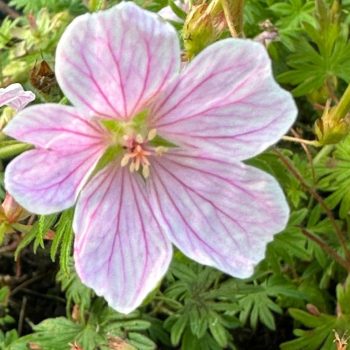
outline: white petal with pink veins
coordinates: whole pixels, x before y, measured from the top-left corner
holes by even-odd
[[[124,2],[106,11],[93,14],[87,14],[79,17],[72,22],[63,35],[58,45],[56,59],[56,73],[57,79],[63,91],[73,104],[101,116],[126,119],[131,117],[145,107],[146,103],[164,87],[174,75],[178,73],[180,62],[180,52],[179,43],[176,32],[173,27],[164,21],[161,21],[157,15],[144,10],[129,2]]]
[[[175,13],[170,5],[168,5],[161,9],[158,13],[165,20],[179,23],[183,23],[185,21],[176,15],[178,14]],[[176,6],[183,11],[185,12],[183,13],[189,12],[190,4],[191,3],[187,0],[183,1],[177,0],[174,1],[175,6]]]
[[[74,257],[77,271],[83,283],[94,289],[97,294],[103,296],[113,308],[122,313],[128,313],[139,306],[148,293],[152,291],[165,273],[171,260],[172,252],[170,241],[164,236],[151,208],[145,186],[141,178],[114,163],[110,163],[86,186],[78,200],[74,219],[75,243]]]
[[[23,87],[20,84],[16,83],[12,84],[5,88],[0,88],[0,107],[7,105],[17,110],[24,108],[27,104],[34,100],[35,100],[35,96],[33,92],[29,91],[24,91]]]
[[[10,122],[3,131],[6,134],[21,141],[32,144],[38,147],[48,149],[59,151],[63,153],[70,153],[74,151],[88,146],[93,147],[106,143],[107,136],[105,131],[96,120],[92,120],[83,113],[81,113],[73,107],[54,104],[42,104],[29,107],[19,112]]]
[[[207,48],[194,59],[183,71],[180,78],[172,83],[160,96],[153,105],[151,112],[151,126],[157,129],[160,135],[179,145],[203,149],[208,152],[231,157],[236,160],[246,159],[258,154],[277,141],[288,131],[295,119],[297,112],[294,101],[289,93],[281,88],[273,79],[270,60],[264,47],[252,41],[239,39],[227,39],[218,42]]]
[[[263,259],[267,243],[273,239],[273,235],[284,229],[288,220],[289,209],[281,189],[275,179],[269,175],[255,168],[236,162],[224,161],[202,154],[189,155],[180,151],[170,151],[161,157],[152,159],[152,172],[149,180],[152,188],[152,195],[155,211],[170,240],[185,254],[197,262],[215,267],[233,276],[244,278],[251,275],[256,264]]]
[[[45,150],[32,150],[24,153],[16,158],[7,166],[5,174],[5,188],[16,200],[19,204],[29,211],[34,213],[43,215],[61,211],[73,206],[80,190],[89,177],[91,172],[104,151],[103,147],[87,147],[86,150],[82,149],[78,152],[63,155],[57,152]]]

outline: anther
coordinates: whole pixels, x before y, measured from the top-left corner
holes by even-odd
[[[137,134],[135,139],[137,143],[142,144],[143,142],[143,137],[139,134]]]
[[[156,136],[157,134],[157,130],[155,129],[151,129],[148,134],[147,136],[147,140],[149,141],[153,140]]]

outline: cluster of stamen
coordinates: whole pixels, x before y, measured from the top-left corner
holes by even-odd
[[[123,157],[121,161],[121,166],[124,167],[128,165],[130,172],[135,172],[141,171],[143,177],[146,178],[150,175],[150,163],[148,159],[151,153],[146,147],[147,143],[155,138],[156,134],[156,130],[152,128],[149,132],[146,139],[140,134],[134,135],[123,135],[123,147],[128,151]]]

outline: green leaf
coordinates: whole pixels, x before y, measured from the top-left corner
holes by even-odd
[[[332,81],[336,77],[343,79],[346,83],[350,81],[350,68],[347,63],[350,52],[350,46],[347,35],[347,30],[344,31],[338,20],[338,16],[333,15],[328,7],[324,3],[318,10],[313,18],[310,13],[302,19],[296,15],[286,18],[294,18],[296,22],[303,23],[303,27],[305,36],[300,35],[296,37],[293,52],[287,59],[287,63],[290,69],[278,75],[278,80],[283,83],[291,84],[296,86],[292,93],[296,96],[300,96],[320,90],[324,87],[327,81]],[[304,5],[298,0],[292,2],[298,5],[294,8],[299,12],[300,6],[308,6],[312,8],[311,2],[308,2]],[[285,3],[272,6],[272,10],[282,8],[286,10],[279,13],[287,12]],[[284,17],[281,21],[286,21]]]
[[[79,305],[82,315],[91,305],[91,300],[93,293],[91,289],[87,287],[81,282],[74,269],[72,260],[70,260],[68,264],[68,272],[64,269],[60,269],[57,275],[57,281],[62,284],[62,290],[65,291],[67,299],[67,314],[71,308],[72,304]]]
[[[129,344],[134,345],[136,349],[143,350],[153,350],[157,348],[156,344],[144,335],[137,333],[131,332],[128,334]]]
[[[172,327],[171,330],[171,343],[175,346],[179,344],[181,337],[184,331],[187,324],[187,315],[181,315],[175,322]]]
[[[252,328],[256,329],[259,320],[270,329],[275,331],[275,324],[274,317],[272,312],[281,313],[282,309],[274,302],[270,299],[266,291],[260,292],[244,296],[238,302],[241,310],[240,313],[239,318],[242,323],[247,323],[248,319]]]
[[[213,322],[209,322],[209,328],[211,333],[216,341],[222,348],[226,348],[228,341],[227,333],[225,328],[216,318]]]
[[[40,216],[39,219],[35,223],[32,228],[24,237],[18,246],[15,253],[16,260],[19,253],[27,246],[34,241],[33,249],[35,253],[39,247],[44,248],[44,238],[49,229],[53,226],[57,219],[58,214],[50,214],[52,215]]]
[[[174,13],[176,14],[176,16],[183,20],[185,20],[187,16],[187,14],[181,7],[177,6],[177,5],[173,0],[169,0],[169,5]]]
[[[202,306],[195,307],[197,306],[192,307],[190,312],[188,313],[189,315],[189,322],[191,330],[191,331],[197,338],[201,338],[206,333],[208,326],[208,317],[207,313],[205,309],[202,304]]]
[[[338,331],[342,335],[349,326],[350,319],[349,316],[344,316],[338,317],[331,315],[323,314],[317,315],[312,315],[304,311],[296,309],[291,309],[290,313],[294,319],[302,323],[306,327],[311,329],[305,330],[298,329],[294,331],[297,338],[282,344],[281,346],[281,350],[298,350],[302,349],[315,350],[328,350],[334,348],[334,330]]]
[[[19,346],[31,342],[35,343],[39,345],[46,350],[60,350],[69,349],[69,343],[73,343],[76,337],[82,329],[81,326],[63,317],[57,317],[59,318],[48,319],[33,327],[34,333],[20,338],[15,342],[11,346],[9,350],[15,350]]]

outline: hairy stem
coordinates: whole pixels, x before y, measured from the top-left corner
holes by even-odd
[[[221,0],[222,5],[224,12],[225,17],[230,33],[233,38],[237,38],[238,36],[235,26],[234,22],[235,23],[231,10],[230,5],[228,0]]]
[[[313,146],[318,147],[320,146],[319,142],[314,140],[314,141],[307,140],[296,137],[288,136],[284,136],[283,135],[282,140],[287,141],[303,144],[309,145]]]
[[[349,272],[350,272],[350,262],[346,260],[337,253],[337,251],[327,244],[324,240],[317,236],[312,233],[306,229],[301,227],[299,227],[303,234],[311,240],[318,244],[322,249],[323,250],[331,256],[336,262],[342,266]]]

